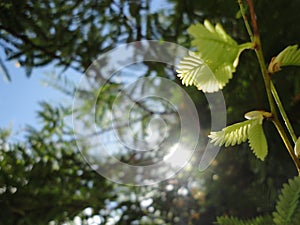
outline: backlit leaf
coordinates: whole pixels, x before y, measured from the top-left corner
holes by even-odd
[[[298,49],[298,45],[292,45],[294,46],[289,46],[286,48],[275,57],[273,57],[269,65],[268,70],[270,73],[274,73],[280,70],[282,66],[300,66],[300,49]]]
[[[265,158],[268,152],[268,147],[266,139],[264,133],[263,129],[262,124],[258,123],[254,124],[253,125],[249,130],[249,135],[248,137],[249,141],[249,145],[253,151],[253,152],[256,156],[258,158],[262,160]]]
[[[249,120],[245,121],[228,126],[222,129],[222,131],[216,132],[212,132],[209,136],[210,140],[211,138],[211,143],[213,143],[216,145],[220,146],[225,145],[225,147],[232,146],[237,145],[235,144],[240,144],[243,142],[247,141],[248,137],[249,130],[252,126],[254,122],[257,122],[254,120]]]
[[[218,80],[207,64],[195,53],[191,52],[189,52],[189,56],[183,58],[183,59],[178,66],[179,69],[177,70],[178,74],[178,76],[182,80],[182,84],[188,86],[192,85],[196,86],[199,90],[201,90],[205,92],[214,92],[220,89],[227,83],[228,79],[220,79]]]
[[[228,126],[222,129],[222,131],[215,132],[211,132],[209,136],[208,136],[213,144],[220,146],[225,145],[225,147],[232,146],[239,144],[248,140],[249,141],[249,145],[256,157],[262,160],[265,158],[268,152],[268,146],[266,140],[263,129],[262,124],[265,114],[271,114],[263,111],[252,111],[244,115],[248,120]]]
[[[178,75],[182,80],[183,84],[188,85],[195,85],[200,90],[207,92],[214,92],[220,90],[227,84],[238,64],[238,59],[241,52],[248,48],[252,48],[252,43],[247,43],[239,45],[228,35],[220,24],[218,24],[214,27],[210,22],[206,20],[203,25],[199,24],[191,25],[188,30],[188,31],[194,39],[191,44],[199,50],[194,53],[189,52],[189,56],[183,58],[179,65]]]

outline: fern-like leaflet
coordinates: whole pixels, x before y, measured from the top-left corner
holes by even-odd
[[[276,225],[297,225],[299,224],[299,220],[295,219],[300,217],[298,207],[299,207],[300,189],[300,177],[295,177],[294,179],[290,179],[288,183],[283,185],[283,189],[276,206],[276,212],[273,213],[273,220]]]
[[[195,85],[200,90],[204,92],[216,92],[224,87],[232,77],[233,73],[238,64],[238,59],[241,52],[246,49],[253,47],[252,43],[247,43],[239,45],[228,35],[220,24],[218,24],[214,27],[209,21],[205,20],[204,25],[200,24],[191,25],[187,31],[194,37],[194,39],[191,44],[198,49],[198,52],[193,53],[189,51],[189,56],[183,58],[178,67],[178,76],[182,79],[182,83],[186,85]]]
[[[245,121],[228,126],[222,129],[222,131],[216,132],[211,132],[209,136],[210,140],[211,138],[211,143],[213,143],[216,145],[220,146],[225,145],[225,147],[232,146],[237,145],[235,144],[240,144],[243,142],[247,141],[249,132],[249,130],[255,120],[248,120],[246,121]]]
[[[229,216],[218,217],[217,220],[216,224],[223,225],[271,225],[273,224],[272,219],[272,217],[268,215],[264,216],[259,216],[255,218],[246,220],[242,220],[235,217],[227,217]]]
[[[204,92],[214,92],[218,90],[223,87],[226,83],[227,82],[218,81],[215,76],[214,74],[209,67],[200,57],[200,56],[195,53],[190,51],[188,56],[183,58],[183,59],[178,66],[179,69],[177,70],[178,74],[178,77],[182,80],[182,84],[188,86],[193,85]]]
[[[239,144],[248,140],[249,141],[249,145],[256,157],[262,160],[266,157],[268,151],[268,147],[267,143],[262,126],[262,122],[265,116],[270,116],[269,113],[262,111],[252,111],[245,114],[245,116],[248,120],[228,126],[222,129],[222,131],[215,132],[211,132],[209,136],[211,143],[220,146],[225,145],[225,147],[232,146]]]

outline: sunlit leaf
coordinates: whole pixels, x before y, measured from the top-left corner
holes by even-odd
[[[205,20],[204,25],[200,24],[191,25],[188,31],[193,38],[192,45],[197,48],[200,53],[202,58],[205,59],[212,60],[215,67],[219,67],[223,64],[231,66],[233,73],[238,64],[238,58],[240,54],[243,50],[248,49],[253,47],[253,43],[246,43],[238,45],[236,41],[229,36],[224,29],[221,24],[217,23],[215,27],[207,20]]]
[[[252,47],[252,43],[246,43],[242,45],[238,45],[225,31],[219,23],[214,27],[207,19],[202,26],[202,24],[191,25],[188,31],[194,38],[191,44],[199,50],[195,53],[189,53],[189,56],[183,58],[179,65],[178,76],[183,80],[183,84],[188,85],[195,85],[200,90],[207,92],[214,92],[220,90],[227,84],[238,64],[238,59],[241,52],[246,49]]]
[[[225,147],[232,146],[237,145],[235,144],[240,144],[243,142],[247,141],[248,137],[249,129],[254,125],[252,124],[256,122],[256,120],[249,120],[245,121],[228,126],[222,129],[222,131],[216,132],[212,132],[209,136],[210,140],[211,138],[211,143],[213,143],[216,145],[220,146],[225,145]]]
[[[300,66],[300,49],[298,49],[298,45],[292,45],[294,46],[289,46],[286,48],[275,57],[273,57],[269,65],[268,70],[270,73],[274,73],[278,71],[284,66]]]
[[[262,111],[252,111],[245,114],[245,116],[248,120],[228,126],[222,129],[222,131],[215,132],[211,132],[209,136],[211,143],[220,146],[225,145],[225,147],[232,146],[237,145],[235,144],[240,144],[248,139],[250,148],[252,149],[255,156],[262,160],[266,157],[268,151],[268,147],[266,139],[263,130],[262,123],[266,113],[268,117],[270,113]]]
[[[182,80],[182,84],[188,86],[192,85],[196,86],[199,90],[201,90],[205,92],[214,92],[220,89],[226,84],[229,79],[219,79],[219,81],[206,63],[195,53],[191,52],[189,52],[189,56],[183,58],[183,59],[178,66],[179,69],[176,71],[178,72],[178,76]],[[221,70],[220,72],[217,74],[220,74]]]
[[[268,147],[266,139],[264,133],[263,129],[262,124],[258,123],[254,124],[253,125],[249,130],[249,134],[248,137],[249,141],[249,145],[253,151],[256,157],[262,160],[265,158],[268,152]]]
[[[235,59],[239,50],[238,44],[228,35],[220,24],[218,24],[214,27],[208,20],[204,20],[204,25],[200,24],[191,25],[188,30],[189,34],[195,39],[192,41],[192,45],[197,48],[200,53],[201,51],[201,56],[206,59],[215,59],[219,56],[224,56],[219,59],[224,61],[231,61]]]

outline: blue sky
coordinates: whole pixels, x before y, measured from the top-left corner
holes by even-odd
[[[30,78],[26,77],[24,69],[16,66],[16,61],[5,61],[5,64],[11,76],[12,81],[8,82],[3,79],[2,72],[0,78],[0,128],[13,126],[14,132],[20,131],[27,125],[38,126],[38,121],[36,117],[37,113],[36,113],[39,108],[39,102],[44,101],[54,104],[65,102],[67,98],[64,94],[50,86],[47,86],[44,81],[48,79],[47,74],[60,71],[51,65],[41,68],[35,68]],[[63,74],[68,77],[72,76],[75,80],[79,80],[80,74],[72,70],[68,70]]]
[[[47,79],[47,74],[55,71],[58,72],[60,71],[52,65],[41,68],[34,68],[30,78],[26,77],[24,69],[16,66],[17,61],[5,61],[5,56],[3,51],[1,48],[0,56],[4,62],[11,76],[12,82],[6,82],[0,68],[0,128],[12,126],[14,131],[20,131],[27,125],[38,126],[38,121],[36,117],[37,113],[36,113],[39,108],[39,102],[46,101],[55,104],[64,102],[66,98],[64,94],[51,87],[42,84],[43,80]],[[150,8],[154,11],[171,9],[173,6],[165,1],[153,1]],[[79,82],[81,75],[79,73],[71,70],[68,70],[62,75],[72,77],[72,81]]]

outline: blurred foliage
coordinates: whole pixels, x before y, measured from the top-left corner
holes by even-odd
[[[203,149],[197,149],[190,165],[175,177],[158,185],[138,188],[112,184],[92,171],[77,151],[72,131],[63,118],[71,112],[69,107],[53,107],[43,102],[39,115],[42,129],[29,128],[25,133],[25,140],[16,143],[8,140],[9,133],[6,129],[1,130],[0,157],[0,224],[47,224],[50,220],[57,224],[67,221],[71,224],[74,219],[83,224],[98,215],[95,223],[105,224],[105,220],[112,224],[211,224],[218,215],[230,215],[245,219],[274,211],[275,201],[283,182],[296,174],[291,160],[271,124],[264,125],[269,147],[269,154],[264,163],[256,159],[245,145],[222,151],[205,172],[198,171],[197,166]],[[0,45],[4,51],[5,60],[17,60],[29,76],[35,67],[53,64],[65,69],[70,67],[81,72],[85,71],[98,55],[115,47],[119,44],[146,39],[170,41],[189,47],[190,40],[186,30],[191,24],[209,19],[213,23],[221,23],[226,31],[239,43],[249,42],[242,20],[236,18],[238,6],[234,0],[225,1],[217,0],[182,1],[175,0],[164,2],[156,0],[133,1],[129,0],[75,1],[55,0],[38,1],[28,0],[9,0],[0,3]],[[300,29],[298,24],[300,1],[273,0],[275,1],[255,1],[257,16],[267,63],[287,45],[298,44]],[[252,52],[246,52],[241,55],[240,64],[233,79],[223,91],[226,101],[229,124],[240,120],[246,112],[256,109],[264,109],[268,108],[257,61]],[[297,133],[300,134],[300,82],[299,71],[290,68],[275,74],[273,79]],[[207,143],[206,136],[209,132],[209,110],[205,96],[194,88],[188,88],[187,91],[196,104],[203,132],[201,143]],[[142,76],[153,75],[166,77],[180,83],[179,79],[175,79],[174,68],[153,63],[145,63],[147,70]],[[107,100],[105,105],[99,105],[99,121],[105,125],[105,120],[100,118],[113,102],[113,94],[122,84],[113,81],[104,92],[103,98]],[[82,116],[91,109],[92,101],[98,91],[96,87],[89,92],[79,90],[84,103],[78,112]],[[51,82],[70,96],[74,95],[74,86],[67,87],[61,82],[62,76],[58,76]],[[102,79],[100,75],[96,78],[90,77],[91,86]],[[92,213],[85,214],[85,208],[92,208]],[[5,75],[9,80],[9,72],[3,69]],[[123,160],[129,162],[130,156]]]
[[[69,110],[62,108],[54,108],[46,103],[42,103],[39,113],[39,117],[43,125],[40,131],[28,126],[24,142],[17,143],[11,143],[7,140],[9,137],[9,131],[5,129],[1,130],[0,160],[0,224],[46,224],[53,220],[60,223],[64,221],[72,218],[86,208],[91,207],[95,210],[99,210],[105,208],[105,199],[114,198],[109,190],[112,188],[105,180],[97,175],[82,158],[79,152],[74,151],[75,142],[69,140],[71,136],[72,132],[71,128],[66,127],[63,121]]]
[[[224,225],[266,225],[264,224],[273,225],[281,225],[285,224],[290,225],[295,225],[299,223],[299,210],[298,210],[300,186],[300,177],[297,176],[292,179],[289,179],[288,183],[284,184],[279,197],[276,204],[276,210],[272,214],[272,216],[268,214],[264,216],[259,216],[255,218],[245,220],[241,220],[235,217],[231,217],[225,216],[217,218],[217,224]]]

